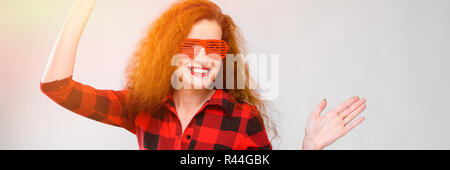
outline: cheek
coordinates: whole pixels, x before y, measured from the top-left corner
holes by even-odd
[[[222,65],[222,61],[220,60],[221,61],[216,61],[212,62],[212,70],[214,74],[217,74],[219,71]]]
[[[190,60],[188,59],[186,60],[179,60],[177,64],[176,74],[180,79],[181,80],[185,79],[182,77],[185,77],[189,75],[189,70],[187,68],[188,64],[189,66]]]
[[[187,66],[191,61],[189,58],[183,58],[179,60],[178,59],[177,68],[177,69],[181,69]]]

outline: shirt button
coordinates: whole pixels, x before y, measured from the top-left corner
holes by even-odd
[[[191,135],[187,135],[186,137],[189,141],[191,139]]]

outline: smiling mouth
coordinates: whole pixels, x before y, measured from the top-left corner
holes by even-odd
[[[188,67],[188,68],[190,71],[192,75],[197,76],[203,77],[208,76],[211,70],[210,68],[200,67]]]

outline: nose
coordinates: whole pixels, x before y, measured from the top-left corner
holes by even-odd
[[[198,46],[200,47],[196,48],[193,59],[191,59],[192,63],[193,64],[204,67],[213,67],[215,64],[209,57],[206,52],[206,49],[204,47]]]
[[[206,61],[207,56],[208,57],[206,53],[206,49],[204,47],[200,46],[199,46],[195,48],[194,55],[194,61],[198,61],[202,62]]]

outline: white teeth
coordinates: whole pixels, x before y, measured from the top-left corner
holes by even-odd
[[[191,70],[195,73],[204,74],[209,72],[209,70],[203,69],[198,69],[194,68]]]

